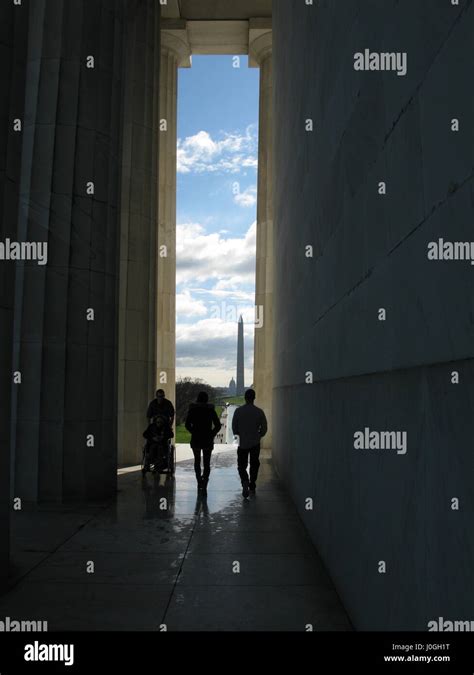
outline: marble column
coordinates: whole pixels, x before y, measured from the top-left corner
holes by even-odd
[[[255,332],[254,365],[254,384],[257,397],[256,404],[265,410],[269,425],[268,433],[261,443],[263,448],[270,449],[272,445],[272,405],[273,383],[273,274],[274,270],[273,255],[273,160],[272,83],[272,32],[267,22],[260,20],[250,21],[249,62],[251,67],[259,66],[260,70],[259,153],[257,207],[257,251],[256,274],[256,297],[257,317],[262,323],[256,323]]]
[[[116,489],[117,436],[117,294],[119,271],[119,194],[124,9],[133,6],[137,12],[150,3],[119,0],[54,0],[36,0],[29,4],[29,34],[26,73],[25,119],[21,155],[20,209],[17,234],[21,240],[48,243],[48,264],[40,267],[34,260],[17,265],[15,300],[14,370],[21,372],[21,384],[14,387],[15,496],[34,501],[94,500],[113,497]]]
[[[160,117],[161,121],[159,163],[159,228],[158,232],[159,258],[157,304],[157,366],[156,377],[157,387],[165,390],[167,397],[175,404],[176,377],[175,372],[176,350],[176,211],[177,167],[177,106],[178,68],[191,66],[190,52],[185,22],[180,22],[181,27],[161,31]]]
[[[131,5],[127,15],[122,168],[120,270],[118,410],[119,464],[133,464],[141,460],[147,406],[155,391],[156,366],[157,280],[161,265],[158,255],[158,193],[160,97],[160,20],[159,3],[154,0],[143,0]]]
[[[2,95],[0,99],[0,243],[4,244],[7,238],[16,242],[16,228],[19,204],[20,163],[22,138],[22,131],[17,125],[24,122],[24,88],[28,15],[26,5],[16,6],[11,3],[1,3],[0,8],[0,80],[2,84]],[[13,335],[13,309],[15,262],[2,260],[0,262],[0,592],[5,588],[8,574],[9,548],[9,530],[11,509],[10,478],[10,435],[11,413],[11,392],[13,376],[12,357]]]

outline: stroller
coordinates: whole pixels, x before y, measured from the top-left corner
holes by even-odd
[[[143,477],[150,471],[154,474],[166,474],[170,476],[174,475],[175,469],[175,447],[172,442],[173,434],[169,421],[169,418],[165,415],[156,416],[143,435],[147,442],[143,448],[142,471]]]

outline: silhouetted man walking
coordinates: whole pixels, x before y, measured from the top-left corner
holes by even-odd
[[[207,492],[207,487],[211,469],[210,465],[211,457],[214,446],[214,438],[221,428],[221,424],[213,405],[208,403],[208,394],[202,391],[198,396],[196,404],[191,404],[185,424],[186,428],[192,435],[191,442],[191,446],[195,459],[195,472],[199,490],[205,495]],[[202,451],[204,468],[201,477],[201,453]]]
[[[260,442],[267,432],[268,427],[266,417],[263,410],[254,405],[256,395],[254,390],[250,389],[245,392],[245,398],[246,404],[238,408],[233,415],[232,428],[234,435],[239,436],[238,459],[238,469],[242,484],[243,489],[242,494],[245,499],[248,498],[250,491],[255,492],[260,463],[259,459],[260,453]],[[249,460],[250,455],[250,479],[247,471]]]

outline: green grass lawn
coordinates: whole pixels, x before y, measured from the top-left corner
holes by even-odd
[[[188,432],[183,424],[176,427],[176,433],[175,442],[178,443],[182,443],[189,444],[191,440],[191,434]]]

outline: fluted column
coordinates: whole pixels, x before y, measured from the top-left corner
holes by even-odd
[[[116,487],[117,298],[119,249],[118,203],[122,77],[124,0],[85,0],[81,2],[38,0],[29,3],[29,28],[24,129],[22,137],[20,203],[17,234],[21,241],[48,243],[48,265],[38,266],[35,260],[17,264],[15,297],[14,370],[21,373],[21,383],[14,386],[15,496],[28,500],[54,501],[100,499],[114,495]]]
[[[154,392],[156,372],[157,280],[161,264],[157,255],[158,237],[158,149],[159,145],[160,7],[156,0],[136,0],[130,3],[126,25],[126,50],[122,168],[120,271],[118,413],[119,464],[139,463],[143,444],[142,434],[146,424],[147,405]]]
[[[161,123],[159,162],[159,234],[158,232],[159,260],[157,302],[157,368],[156,377],[157,387],[164,389],[168,398],[175,403],[176,319],[176,200],[177,178],[177,105],[178,67],[190,67],[191,63],[186,28],[184,22],[181,28],[170,30],[163,29],[161,33],[160,115]]]
[[[273,76],[272,69],[272,31],[264,21],[250,21],[250,65],[260,67],[259,151],[257,209],[257,250],[256,273],[256,296],[257,318],[262,322],[255,325],[254,384],[257,397],[256,404],[265,410],[269,425],[268,433],[262,442],[262,447],[269,449],[272,444],[272,403],[273,381],[273,275],[274,271],[273,256],[273,130],[272,107]]]

